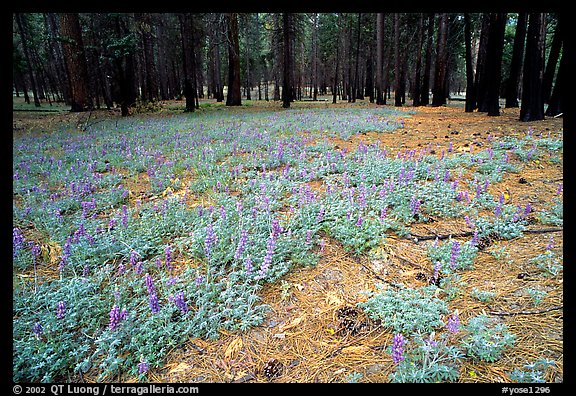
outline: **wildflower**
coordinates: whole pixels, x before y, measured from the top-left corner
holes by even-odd
[[[465,221],[468,226],[468,227],[473,228],[474,228],[474,225],[471,221],[468,215],[465,215],[464,218]]]
[[[59,319],[63,319],[65,317],[66,311],[66,305],[65,301],[59,301],[57,305],[56,317]]]
[[[450,263],[450,267],[452,270],[456,269],[457,263],[457,259],[460,252],[460,245],[458,241],[453,241],[451,252]]]
[[[136,265],[138,257],[138,253],[136,251],[132,250],[131,252],[130,259],[130,263],[132,266]]]
[[[20,229],[14,226],[13,231],[13,258],[15,258],[18,253],[23,247],[24,238],[20,231]]]
[[[546,247],[546,250],[549,251],[554,247],[554,239],[552,235],[550,238],[550,240]]]
[[[528,203],[525,208],[524,212],[524,216],[528,216],[529,214],[532,210],[531,204],[529,203]]]
[[[184,294],[182,291],[178,292],[174,298],[174,302],[177,308],[184,314],[188,312],[188,307],[185,300]]]
[[[123,275],[125,272],[125,265],[122,263],[120,263],[118,267],[118,272],[117,270],[118,275]]]
[[[241,229],[241,234],[236,251],[234,257],[234,259],[238,260],[244,252],[248,234],[247,235],[247,231],[243,229],[242,231]]]
[[[421,201],[415,196],[413,196],[410,203],[410,207],[412,215],[416,215],[417,214],[419,210],[421,205]]]
[[[155,294],[156,292],[152,276],[148,273],[145,276],[145,283],[149,294]]]
[[[357,221],[355,225],[358,227],[360,227],[362,225],[363,221],[362,217],[360,216],[359,216]]]
[[[159,305],[157,295],[154,293],[149,295],[149,304],[152,314],[155,314],[159,312]]]
[[[405,359],[403,353],[404,353],[403,348],[405,341],[403,335],[400,333],[394,335],[393,340],[392,353],[392,357],[394,364],[398,364],[399,363]]]
[[[110,319],[108,328],[113,331],[117,328],[119,324],[121,319],[120,316],[120,310],[118,306],[114,305],[111,310],[109,314]]]
[[[276,219],[275,218],[272,222],[272,235],[275,240],[284,230],[284,228],[280,226],[278,220]]]
[[[122,209],[121,220],[122,225],[126,228],[128,227],[128,209],[126,205],[122,205]]]
[[[388,208],[388,207],[385,207],[381,209],[380,214],[380,218],[382,222],[386,217]]]
[[[266,254],[264,258],[263,263],[260,269],[258,277],[259,279],[263,279],[265,277],[271,263],[272,263],[272,259],[274,251],[276,241],[272,234],[268,240]]]
[[[40,322],[38,321],[37,320],[33,326],[32,330],[37,339],[41,336],[43,332],[43,328]]]
[[[172,253],[170,246],[168,246],[170,245],[166,246],[165,251],[166,267],[170,269],[172,268],[172,264],[171,266],[173,260]]]
[[[556,193],[558,195],[560,195],[562,192],[563,188],[563,184],[561,182],[558,186]]]
[[[205,242],[204,240],[205,244],[204,250],[207,257],[211,257],[212,248],[217,242],[218,239],[213,230],[212,224],[208,224],[206,233]]]
[[[138,373],[142,375],[147,373],[149,369],[149,366],[147,362],[143,360],[143,357],[142,357],[138,365]]]
[[[203,277],[199,275],[195,278],[195,282],[196,286],[200,286],[203,282]]]
[[[248,256],[245,261],[245,267],[246,275],[249,276],[251,275],[253,270],[252,263],[252,262],[249,256]]]
[[[457,312],[454,312],[448,319],[447,327],[448,331],[454,334],[456,334],[457,333],[459,329],[460,323],[459,317]]]
[[[471,239],[471,244],[474,246],[478,243],[479,239],[478,232],[479,231],[475,230],[473,236],[472,241]]]

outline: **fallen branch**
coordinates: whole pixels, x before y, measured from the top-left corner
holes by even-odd
[[[424,240],[435,240],[436,238],[440,240],[457,237],[468,237],[473,235],[473,232],[465,232],[461,233],[448,234],[422,235],[410,234],[403,239],[408,239],[417,242]],[[560,232],[564,229],[560,227],[552,227],[554,228],[532,229],[523,230],[524,233],[539,233]]]
[[[546,313],[551,311],[563,309],[563,305],[552,307],[549,308],[537,311],[530,311],[508,312],[490,312],[491,315],[503,316],[524,315],[530,315]]]

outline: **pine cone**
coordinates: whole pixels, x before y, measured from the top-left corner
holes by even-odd
[[[283,367],[283,364],[276,359],[274,358],[270,358],[264,365],[262,369],[263,374],[265,375],[268,380],[270,380],[281,375]]]

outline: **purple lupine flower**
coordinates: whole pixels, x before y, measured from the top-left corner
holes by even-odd
[[[450,263],[450,267],[452,270],[456,269],[457,263],[457,259],[460,252],[460,243],[457,241],[453,241],[451,251]]]
[[[272,259],[276,242],[276,239],[271,235],[268,240],[266,254],[264,258],[263,263],[259,271],[258,279],[262,279],[265,277],[271,263],[272,263]]]
[[[275,240],[284,230],[283,227],[280,226],[278,221],[279,220],[275,219],[273,220],[272,221],[272,236]]]
[[[246,275],[249,276],[252,274],[253,269],[252,262],[249,256],[248,256],[245,261],[245,267]]]
[[[474,223],[472,223],[468,215],[466,215],[465,214],[464,219],[466,223],[469,228],[473,228],[475,227]]]
[[[495,208],[494,211],[495,216],[500,216],[502,211],[502,204],[500,203],[498,203]]]
[[[524,216],[528,216],[531,212],[532,210],[531,203],[527,203],[527,204],[524,210]]]
[[[479,231],[475,230],[473,236],[472,240],[471,238],[471,243],[473,246],[477,245],[478,241],[479,241],[479,237],[478,232]]]
[[[398,364],[399,363],[405,359],[403,353],[404,353],[403,348],[405,341],[403,335],[400,333],[396,333],[393,338],[392,355],[393,362],[394,364]]]
[[[307,230],[306,234],[306,238],[305,243],[308,245],[310,245],[312,241],[312,232],[311,230]]]
[[[40,322],[38,321],[36,321],[33,326],[32,330],[37,339],[41,336],[43,332],[43,328]]]
[[[89,274],[89,271],[90,269],[88,264],[85,264],[83,268],[82,276],[85,278],[87,278]]]
[[[112,331],[116,330],[121,320],[121,315],[119,307],[116,305],[114,305],[111,310],[109,314],[110,319],[108,328]]]
[[[59,301],[57,305],[56,316],[58,319],[62,319],[65,317],[66,311],[66,305],[65,301]]]
[[[410,207],[412,215],[416,215],[417,214],[419,210],[421,205],[421,201],[415,196],[413,196],[410,202]]]
[[[24,239],[24,237],[18,227],[14,227],[13,230],[13,258],[15,258],[20,250],[23,249]]]
[[[446,326],[449,332],[456,334],[459,330],[460,322],[458,314],[455,312],[448,318],[448,322]]]
[[[170,286],[176,284],[178,282],[179,278],[176,276],[172,276],[166,280],[166,285]]]
[[[383,208],[382,208],[380,212],[380,220],[382,221],[386,218],[387,214],[388,207],[387,206]]]
[[[200,286],[202,284],[204,280],[202,276],[198,275],[195,279],[195,284],[196,286]]]
[[[149,371],[149,367],[148,363],[141,358],[141,360],[138,365],[138,373],[141,375],[145,374]]]
[[[114,228],[117,222],[116,219],[112,219],[114,218],[110,219],[108,225],[108,229],[110,230]]]
[[[120,321],[123,321],[127,319],[128,313],[126,308],[123,308],[120,313]]]
[[[235,261],[239,259],[243,253],[245,249],[245,245],[247,240],[248,234],[246,230],[242,229],[241,234],[234,257]]]
[[[145,282],[148,294],[155,294],[156,292],[152,276],[148,273],[145,276]]]
[[[551,236],[549,242],[546,246],[546,250],[549,251],[554,247],[554,240],[553,236]]]
[[[204,250],[207,257],[211,256],[212,247],[216,244],[218,239],[213,230],[213,226],[210,223],[207,227]]]
[[[448,169],[446,169],[444,175],[443,181],[446,183],[450,180],[450,170]]]
[[[362,216],[359,216],[357,221],[355,225],[358,227],[361,227],[363,223],[363,219]]]
[[[149,295],[149,304],[152,314],[154,314],[158,313],[160,309],[159,306],[157,295],[154,293]]]
[[[558,186],[556,193],[558,195],[560,195],[562,192],[563,188],[563,184],[561,182]]]
[[[122,275],[125,274],[125,267],[124,263],[120,263],[118,267],[117,273],[118,275]]]
[[[135,266],[138,260],[138,253],[134,250],[131,251],[131,252],[129,261],[132,266]]]
[[[121,220],[122,225],[126,228],[128,227],[128,209],[126,205],[122,205],[122,209]]]
[[[169,269],[173,268],[172,267],[173,258],[171,249],[170,245],[166,246],[164,253],[165,253],[165,255],[166,267]]]
[[[325,214],[325,208],[322,204],[322,206],[320,206],[319,212],[316,218],[316,222],[318,223],[322,222]]]
[[[155,259],[155,263],[158,268],[160,268],[162,266],[162,262],[160,258],[161,257],[158,257]]]
[[[176,294],[174,298],[174,302],[177,308],[184,314],[188,312],[188,306],[185,300],[184,293],[185,292],[181,291]]]

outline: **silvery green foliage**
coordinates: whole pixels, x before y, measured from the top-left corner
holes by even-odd
[[[470,269],[474,266],[474,261],[478,253],[478,249],[471,240],[462,243],[449,237],[446,241],[440,242],[429,243],[427,249],[427,255],[431,263],[441,263],[441,273],[448,275],[456,271],[461,271]]]
[[[511,347],[515,344],[516,336],[509,332],[507,325],[500,323],[498,319],[489,317],[486,315],[481,314],[469,320],[468,324],[464,330],[468,333],[461,343],[462,347],[465,349],[467,356],[488,362],[494,362],[500,359],[501,355],[507,347]]]
[[[385,289],[383,285],[377,284],[379,292],[368,292],[368,301],[358,303],[359,307],[367,313],[371,319],[381,321],[382,326],[391,328],[394,332],[408,334],[415,332],[430,332],[444,325],[442,318],[448,311],[447,304],[435,296],[436,286],[430,286],[413,289],[399,285]]]
[[[554,197],[553,202],[548,209],[544,209],[538,212],[536,216],[542,224],[558,226],[563,226],[563,213],[564,215],[563,206],[563,202],[559,199]]]
[[[433,334],[426,336],[420,333],[414,333],[412,337],[406,344],[406,350],[404,354],[404,360],[398,363],[394,371],[390,376],[391,382],[412,383],[428,383],[449,382],[456,381],[460,375],[459,370],[460,362],[466,357],[456,345],[452,345],[448,333],[442,333],[439,340],[435,340]]]
[[[546,383],[545,376],[546,368],[555,366],[555,361],[544,358],[542,358],[532,363],[529,362],[523,366],[523,369],[515,369],[508,374],[510,379],[511,380],[518,383]]]
[[[472,289],[471,296],[474,298],[480,301],[486,303],[491,303],[496,295],[496,293],[495,292],[491,292],[484,290],[480,290],[475,287]]]
[[[553,250],[547,249],[545,252],[535,256],[535,257],[529,259],[529,262],[536,265],[541,272],[546,276],[555,276],[559,275],[562,270],[563,272],[563,257],[556,254]]]

